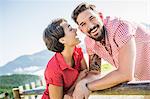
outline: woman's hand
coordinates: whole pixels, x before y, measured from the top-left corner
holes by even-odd
[[[84,80],[79,81],[79,83],[77,84],[73,93],[73,99],[88,99],[89,95],[90,95],[91,91],[88,90],[86,86],[87,80],[83,79]]]
[[[78,81],[82,80],[83,78],[87,76],[88,72],[87,68],[86,70],[85,68],[84,70],[80,72],[77,80]]]
[[[65,94],[63,99],[73,99],[73,97],[71,95]]]
[[[80,72],[76,81],[75,82],[67,92],[68,93],[73,92],[74,89],[77,83],[85,77],[86,77],[86,76],[88,72],[87,68],[86,70],[85,68],[84,70]]]

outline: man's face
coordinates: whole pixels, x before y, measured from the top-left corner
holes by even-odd
[[[102,31],[103,24],[102,20],[97,12],[89,9],[88,9],[84,11],[79,14],[77,18],[77,22],[79,26],[79,29],[88,36],[98,41],[100,40],[100,36],[101,36],[103,29]]]

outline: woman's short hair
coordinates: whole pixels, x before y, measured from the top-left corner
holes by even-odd
[[[56,19],[51,22],[44,31],[43,35],[43,39],[47,48],[48,48],[48,50],[55,52],[62,52],[64,49],[64,44],[60,43],[59,40],[60,38],[65,36],[64,30],[62,26],[59,25],[63,22],[68,22],[64,19],[62,18],[60,19]]]
[[[77,22],[77,18],[80,13],[88,9],[95,10],[95,5],[92,5],[84,2],[84,3],[79,4],[74,10],[72,13],[72,16],[71,16],[74,21],[78,24]]]

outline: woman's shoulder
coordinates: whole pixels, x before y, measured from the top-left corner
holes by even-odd
[[[56,55],[58,53],[54,53],[56,54],[48,61],[47,66],[45,71],[54,71],[59,69],[58,60],[57,62]]]

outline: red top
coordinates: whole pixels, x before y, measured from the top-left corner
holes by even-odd
[[[46,68],[45,72],[44,76],[45,74],[46,85],[46,89],[44,93],[43,94],[42,99],[51,99],[49,98],[48,85],[51,84],[58,86],[63,86],[63,89],[64,95],[66,91],[73,85],[77,78],[81,67],[81,61],[83,57],[83,54],[81,48],[79,48],[75,47],[73,55],[75,63],[75,66],[73,68],[65,63],[63,56],[59,53],[56,53],[51,59],[48,63]]]

